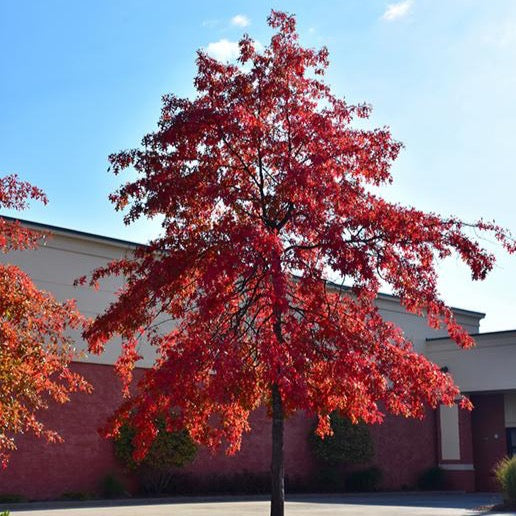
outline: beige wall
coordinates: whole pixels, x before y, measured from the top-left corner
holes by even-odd
[[[481,334],[475,337],[476,347],[469,350],[461,350],[449,339],[426,342],[426,355],[433,361],[442,366],[446,366],[463,392],[484,392],[516,389],[516,331]]]
[[[95,238],[89,238],[66,233],[53,232],[52,236],[39,249],[11,253],[7,255],[0,255],[0,262],[16,264],[29,274],[39,288],[50,291],[58,300],[75,299],[80,312],[91,319],[101,313],[115,298],[115,292],[123,284],[119,278],[109,278],[101,283],[99,290],[95,290],[89,287],[77,287],[73,285],[75,279],[88,274],[96,268],[105,264],[112,259],[119,258],[132,251],[135,246],[123,245]],[[108,346],[105,353],[100,356],[88,354],[81,360],[95,363],[112,364],[118,355],[120,348],[119,344],[115,342]],[[145,360],[139,365],[151,365],[154,356],[151,349],[143,344]],[[85,351],[87,346],[80,336],[80,332],[73,332],[78,349]]]
[[[441,405],[439,412],[440,430],[441,452],[441,460],[461,460],[460,451],[459,418],[458,405],[448,406]]]
[[[79,310],[88,317],[94,317],[103,311],[108,304],[114,300],[116,291],[121,285],[121,280],[114,278],[104,281],[98,291],[85,287],[73,287],[73,281],[83,275],[87,275],[96,268],[115,258],[119,258],[132,251],[134,246],[91,236],[76,234],[72,232],[55,230],[52,237],[45,245],[34,251],[23,251],[0,256],[0,261],[13,263],[19,266],[30,275],[40,288],[51,291],[59,300],[76,299]],[[413,341],[416,349],[420,352],[425,352],[425,338],[447,335],[444,329],[437,331],[428,328],[425,319],[409,314],[401,307],[396,299],[389,296],[381,295],[378,300],[378,306],[383,316],[403,328],[407,337]],[[458,320],[469,332],[477,332],[482,314],[457,310],[456,315]],[[112,364],[118,354],[119,347],[115,344],[107,347],[106,353],[101,356],[87,356],[84,360],[90,362]],[[140,365],[150,366],[154,355],[148,347],[143,349],[145,358]],[[78,347],[84,350],[85,346],[78,334],[77,339]]]
[[[512,428],[516,427],[516,393],[512,392],[513,393],[505,393],[504,398],[505,426],[508,427],[512,427]]]
[[[380,296],[378,302],[378,306],[384,318],[395,323],[403,329],[406,337],[413,342],[415,349],[421,353],[425,353],[425,344],[427,338],[445,337],[447,333],[446,329],[434,330],[428,327],[425,318],[418,317],[409,313],[401,306],[397,300],[387,296]],[[456,309],[455,314],[457,321],[470,333],[477,333],[479,330],[479,324],[483,314]]]

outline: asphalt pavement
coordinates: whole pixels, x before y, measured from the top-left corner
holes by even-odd
[[[406,516],[460,516],[510,514],[516,513],[508,513],[488,512],[490,506],[501,502],[499,496],[491,494],[423,494],[392,493],[368,495],[308,495],[290,496],[286,504],[286,516]],[[239,498],[215,497],[213,498],[145,500],[136,500],[76,502],[55,502],[13,505],[9,507],[2,505],[0,509],[9,508],[13,516],[243,516],[267,516],[269,512],[269,501],[264,498]]]

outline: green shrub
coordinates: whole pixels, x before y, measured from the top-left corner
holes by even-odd
[[[108,474],[101,480],[100,485],[100,493],[103,498],[119,498],[127,496],[126,490],[123,484],[116,476],[112,474]]]
[[[201,489],[207,494],[243,495],[246,494],[266,494],[270,493],[270,473],[266,472],[261,473],[257,473],[246,471],[235,473],[222,475],[218,474],[206,475],[201,482]]]
[[[285,491],[289,493],[312,493],[319,490],[314,484],[313,478],[308,478],[304,476],[298,475],[285,475]],[[269,477],[269,490],[270,488],[270,475]]]
[[[91,493],[78,491],[76,492],[66,492],[62,494],[60,498],[61,500],[80,501],[84,501],[93,499],[94,497]]]
[[[317,476],[314,483],[315,490],[322,492],[340,492],[345,490],[345,479],[346,477],[342,470],[342,467],[336,464],[323,463],[317,471]]]
[[[0,513],[0,516],[10,516],[10,511],[4,511]]]
[[[315,430],[310,434],[309,439],[312,449],[317,458],[328,464],[356,464],[365,463],[372,459],[374,452],[373,443],[367,426],[361,422],[354,424],[347,418],[339,416],[336,412],[331,415],[331,426],[333,431],[333,435],[322,438],[315,434]]]
[[[149,495],[158,495],[166,493],[169,487],[175,468],[181,467],[193,461],[197,452],[197,448],[187,431],[167,432],[164,420],[160,418],[156,424],[158,433],[147,454],[141,462],[136,463],[133,457],[135,448],[133,442],[136,432],[129,424],[122,425],[119,435],[114,441],[115,456],[128,468],[137,471],[143,493]]]
[[[512,505],[516,505],[516,457],[508,458],[510,457],[505,457],[495,466],[494,470],[496,478],[501,488],[504,498],[505,503]]]
[[[381,470],[376,467],[371,467],[366,469],[353,472],[346,478],[345,485],[347,491],[356,492],[366,492],[377,491],[382,480],[383,475]]]
[[[3,493],[1,494],[0,495],[0,503],[17,503],[26,502],[27,500],[26,498],[21,495],[9,493]]]
[[[266,494],[270,493],[270,472],[258,472],[242,471],[242,472],[227,474],[208,474],[200,477],[187,473],[175,472],[169,475],[167,483],[162,485],[159,491],[155,489],[150,479],[147,477],[141,483],[143,494],[150,495],[162,494],[171,495],[227,495]]]
[[[424,490],[440,490],[444,489],[445,485],[444,471],[440,468],[436,466],[437,467],[432,467],[422,471],[418,478],[417,485],[419,489]]]
[[[167,432],[164,421],[160,420],[157,425],[159,431],[145,458],[138,464],[134,461],[133,456],[134,449],[133,440],[135,435],[135,431],[130,425],[126,424],[121,427],[119,436],[115,440],[115,453],[117,457],[124,465],[130,469],[135,469],[141,465],[150,469],[169,470],[174,467],[181,467],[191,462],[195,457],[197,452],[197,448],[186,430],[175,432]]]

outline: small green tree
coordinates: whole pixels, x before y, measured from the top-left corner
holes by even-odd
[[[156,424],[158,433],[146,456],[139,462],[135,460],[134,455],[135,448],[134,440],[136,433],[133,427],[128,424],[122,425],[118,436],[114,442],[116,457],[129,469],[138,471],[144,490],[156,494],[163,492],[171,481],[174,468],[182,467],[194,460],[197,452],[197,448],[186,430],[171,432],[167,431],[164,420],[159,420]]]
[[[496,478],[501,488],[504,498],[504,502],[512,506],[516,506],[516,457],[508,458],[510,457],[505,457],[495,466],[494,470]]]
[[[315,433],[315,429],[310,435],[310,441],[315,456],[326,464],[334,466],[340,464],[355,464],[366,463],[372,459],[374,452],[373,442],[367,426],[362,422],[354,424],[347,418],[340,416],[337,412],[333,412],[330,418],[333,435],[322,438]]]

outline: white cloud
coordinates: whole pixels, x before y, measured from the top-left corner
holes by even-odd
[[[235,59],[239,54],[239,47],[238,42],[234,41],[230,41],[224,38],[218,41],[209,43],[206,48],[206,52],[212,57],[217,60],[223,62],[229,61]]]
[[[231,24],[235,26],[241,27],[245,27],[249,25],[250,25],[250,20],[246,15],[238,14],[231,18]]]
[[[385,21],[392,21],[397,20],[406,16],[409,14],[413,4],[413,0],[406,0],[392,4],[389,4],[382,17]]]

